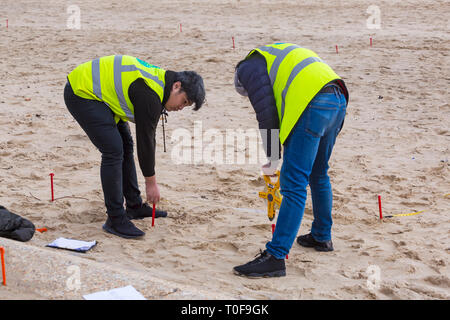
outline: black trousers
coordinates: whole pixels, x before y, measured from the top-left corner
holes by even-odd
[[[100,173],[101,180],[107,214],[111,216],[117,216],[125,213],[124,208],[124,198],[127,206],[134,206],[142,204],[137,178],[133,152],[133,142],[128,122],[120,122],[116,124],[112,110],[104,103],[96,100],[84,99],[74,94],[69,82],[67,82],[64,91],[64,100],[69,111],[85,132],[91,141],[102,154]]]

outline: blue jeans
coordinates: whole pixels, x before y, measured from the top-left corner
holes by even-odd
[[[102,154],[100,174],[106,209],[109,216],[125,215],[124,202],[124,197],[128,206],[134,206],[142,203],[138,184],[133,152],[133,142],[132,137],[128,123],[120,121],[116,125],[113,112],[104,102],[82,98],[74,94],[69,82],[67,82],[64,91],[64,100],[69,111],[85,132],[91,141]]]
[[[318,93],[304,111],[284,144],[283,161],[280,176],[280,191],[283,197],[278,216],[275,231],[272,238],[266,245],[267,251],[278,259],[284,258],[288,253],[298,233],[303,215],[307,196],[307,185],[310,185],[314,219],[311,230],[312,237],[318,241],[331,241],[332,214],[332,189],[328,173],[329,166],[328,164],[337,136],[342,128],[346,112],[346,99],[339,89],[334,86],[334,93]]]

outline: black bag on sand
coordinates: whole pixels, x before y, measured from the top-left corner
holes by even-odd
[[[10,238],[11,239],[20,241],[25,242],[31,239],[35,232],[35,227],[33,223],[27,219],[23,218],[18,215],[11,212],[4,207],[0,205],[0,237]]]

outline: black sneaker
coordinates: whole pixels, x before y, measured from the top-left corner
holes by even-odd
[[[132,208],[127,206],[126,208],[127,216],[130,220],[135,219],[143,219],[148,217],[152,217],[153,210],[154,209],[147,204],[149,203],[144,203],[138,208]],[[167,212],[156,209],[155,210],[155,218],[163,217],[167,217]]]
[[[297,237],[297,243],[305,247],[313,247],[315,250],[325,252],[334,250],[333,245],[331,239],[330,241],[320,242],[315,240],[311,234],[311,233]]]
[[[257,256],[257,258],[243,265],[237,266],[233,268],[235,274],[248,277],[281,277],[286,275],[285,260],[283,259],[277,259],[265,250],[263,251],[260,250],[260,252]]]
[[[139,229],[124,215],[122,215],[115,217],[110,217],[109,215],[103,227],[105,231],[118,236],[129,239],[141,237],[145,235],[145,233]]]

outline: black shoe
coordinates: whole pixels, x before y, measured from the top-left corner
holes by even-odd
[[[320,242],[315,240],[311,234],[311,233],[297,237],[297,243],[305,247],[312,247],[316,249],[314,250],[325,252],[334,250],[333,245],[331,239],[330,241]]]
[[[237,266],[233,268],[235,274],[250,277],[280,277],[286,275],[285,260],[283,259],[277,259],[265,250],[266,251],[260,251],[257,258],[243,265]]]
[[[153,210],[154,209],[147,204],[149,203],[144,203],[138,208],[132,208],[127,206],[126,208],[127,216],[130,220],[135,219],[143,219],[148,217],[152,217]],[[155,208],[155,218],[163,217],[167,217],[167,213],[166,211],[162,211]]]
[[[105,231],[118,236],[129,239],[134,238],[141,237],[145,235],[145,233],[139,229],[124,215],[113,217],[109,215],[103,227]]]

